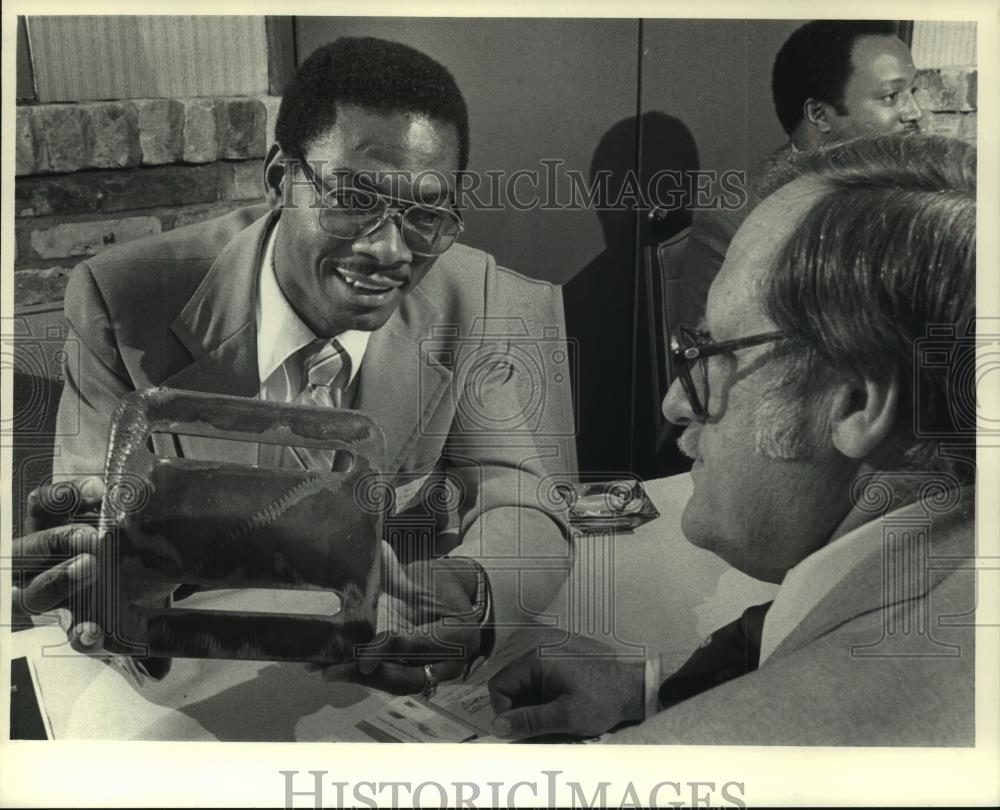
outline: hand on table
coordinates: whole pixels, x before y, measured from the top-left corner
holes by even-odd
[[[537,650],[531,651],[508,665],[489,681],[490,700],[496,715],[493,725],[494,735],[506,738],[525,738],[548,734],[568,734],[582,736],[596,736],[624,722],[643,720],[644,713],[644,660],[618,659],[611,648],[596,640],[580,636],[570,636],[568,643],[557,648],[546,648],[549,654],[542,658]]]
[[[99,477],[87,477],[40,486],[28,495],[24,534],[13,539],[13,597],[12,614],[15,627],[31,625],[30,615],[41,613],[63,606],[85,585],[93,581],[97,574],[98,533],[96,527],[78,520],[79,516],[98,513],[104,493],[104,484]]]
[[[483,605],[477,603],[481,590],[479,578],[483,576],[477,564],[468,558],[438,558],[401,565],[389,545],[383,544],[383,592],[380,598],[380,628],[375,638],[358,651],[356,663],[323,667],[323,678],[334,681],[349,681],[396,694],[432,693],[436,683],[459,678],[480,650],[482,642]],[[424,665],[431,666],[431,679]]]

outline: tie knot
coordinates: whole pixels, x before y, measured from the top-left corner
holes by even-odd
[[[311,349],[305,363],[305,371],[308,384],[314,387],[329,387],[343,370],[350,365],[350,361],[341,345],[336,339],[326,341],[318,341],[311,345]]]

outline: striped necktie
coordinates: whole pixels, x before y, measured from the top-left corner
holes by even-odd
[[[304,374],[305,384],[302,390],[294,400],[294,404],[330,408],[340,408],[344,389],[350,377],[351,359],[337,339],[313,341],[305,350]],[[287,447],[282,454],[281,467],[328,471],[333,468],[335,451],[318,448]]]

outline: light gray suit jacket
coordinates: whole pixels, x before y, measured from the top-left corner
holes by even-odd
[[[549,477],[575,473],[574,429],[568,374],[559,375],[564,336],[561,299],[551,284],[530,280],[502,268],[483,253],[458,244],[444,254],[383,327],[372,334],[358,378],[355,407],[376,419],[387,439],[386,472],[394,486],[405,488],[434,470],[448,472],[465,494],[453,513],[452,553],[475,557],[489,571],[498,625],[516,625],[547,606],[560,588],[570,561],[564,515],[544,498]],[[103,472],[111,416],[120,397],[132,390],[157,386],[249,397],[258,395],[255,301],[259,262],[270,219],[280,213],[259,205],[207,222],[106,251],[75,268],[66,293],[66,313],[73,350],[60,403],[56,474],[61,476]],[[255,464],[257,445],[183,436],[183,455]]]
[[[942,511],[943,500],[919,502],[866,525],[871,551],[804,619],[757,670],[705,692],[651,717],[644,723],[612,735],[609,742],[748,745],[965,746],[975,745],[975,663],[974,496],[956,492],[956,501]],[[897,541],[906,533],[926,533],[928,544]]]

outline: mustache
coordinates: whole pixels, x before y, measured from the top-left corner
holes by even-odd
[[[697,449],[699,441],[700,431],[700,426],[692,424],[688,426],[678,438],[676,443],[680,452],[687,457],[693,460],[697,460]]]

